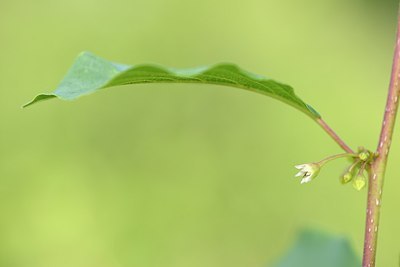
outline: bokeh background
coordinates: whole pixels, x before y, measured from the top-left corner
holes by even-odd
[[[74,102],[48,101],[24,110],[19,107],[38,93],[52,90],[62,78],[78,53],[87,50],[114,61],[128,64],[157,63],[179,68],[223,62],[234,62],[246,69],[292,85],[299,96],[316,108],[330,125],[354,148],[361,145],[375,150],[382,117],[388,84],[395,36],[397,1],[293,0],[201,1],[165,0],[125,0],[13,1],[1,0],[0,5],[0,241],[0,266],[14,267],[122,267],[129,266],[170,267],[265,266],[277,260],[291,244],[301,227],[313,227],[349,238],[359,256],[362,252],[366,191],[357,192],[350,186],[341,186],[337,179],[349,162],[341,159],[327,166],[312,184],[300,185],[293,177],[295,164],[317,160],[342,151],[310,118],[275,100],[242,90],[213,86],[163,84],[127,86],[106,90]],[[385,182],[378,254],[378,266],[397,266],[400,250],[399,176],[400,148],[400,129],[396,129]]]

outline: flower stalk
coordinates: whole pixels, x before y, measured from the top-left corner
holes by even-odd
[[[339,154],[331,156],[330,156],[317,162],[307,163],[294,166],[300,171],[294,176],[297,177],[302,177],[301,184],[310,182],[319,174],[320,170],[327,162],[340,158],[345,157],[349,157],[358,158],[360,154],[348,153],[341,153],[343,154]],[[356,160],[357,162],[360,160]]]

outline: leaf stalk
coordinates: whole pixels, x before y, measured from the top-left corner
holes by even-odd
[[[317,122],[328,134],[342,149],[348,153],[352,153],[353,154],[355,153],[340,137],[334,132],[332,128],[330,128],[328,124],[321,118],[319,118],[315,120],[317,121]]]

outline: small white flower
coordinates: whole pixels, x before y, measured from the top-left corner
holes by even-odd
[[[318,174],[320,170],[320,165],[316,163],[309,163],[305,164],[297,165],[294,167],[300,170],[295,176],[296,177],[302,177],[301,184],[311,182]]]

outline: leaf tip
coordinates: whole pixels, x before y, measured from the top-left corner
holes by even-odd
[[[54,94],[41,94],[39,95],[38,95],[33,99],[29,102],[23,105],[22,108],[25,108],[37,102],[49,99],[56,97]]]
[[[86,50],[82,51],[78,54],[77,58],[78,57],[89,55],[95,55],[91,52]]]

